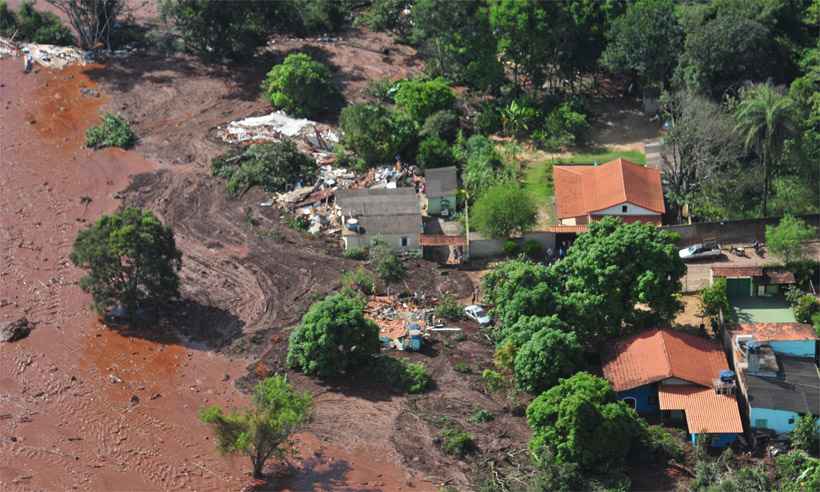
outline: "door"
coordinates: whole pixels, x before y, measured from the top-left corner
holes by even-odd
[[[751,290],[751,278],[729,278],[727,281],[727,294],[729,298],[738,297],[749,297]]]

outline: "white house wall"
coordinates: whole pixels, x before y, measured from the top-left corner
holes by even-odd
[[[602,215],[631,216],[661,215],[656,212],[644,208],[629,202],[625,202],[603,210],[592,212],[591,215],[596,216]],[[623,204],[627,206],[627,211],[623,213],[622,208]]]

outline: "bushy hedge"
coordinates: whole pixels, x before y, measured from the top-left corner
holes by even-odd
[[[282,63],[274,66],[267,75],[263,85],[266,95],[274,107],[282,110],[291,115],[302,117],[311,117],[334,106],[339,101],[340,93],[333,83],[331,71],[327,66],[313,59],[308,54],[298,53],[288,55]]]
[[[103,117],[101,124],[87,129],[85,143],[87,147],[97,149],[107,147],[118,147],[126,149],[132,147],[136,141],[136,136],[127,121],[119,116],[110,113],[106,113]]]
[[[418,125],[422,125],[427,118],[438,111],[451,110],[456,100],[455,95],[447,82],[442,77],[428,80],[406,80],[399,83],[395,96],[396,107],[407,113]]]

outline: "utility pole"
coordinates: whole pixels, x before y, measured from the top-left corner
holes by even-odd
[[[470,259],[470,237],[469,214],[469,193],[465,192],[465,214],[466,234],[465,255],[465,259],[468,260]]]

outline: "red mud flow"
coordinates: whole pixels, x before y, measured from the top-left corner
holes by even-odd
[[[248,459],[219,456],[209,429],[197,420],[197,410],[204,405],[242,406],[248,400],[234,388],[233,379],[243,374],[248,361],[231,359],[170,337],[162,342],[121,334],[100,325],[88,307],[90,299],[76,284],[82,273],[71,265],[68,256],[77,232],[104,213],[114,211],[120,203],[112,196],[127,186],[131,175],[154,170],[157,166],[134,153],[113,149],[93,152],[82,147],[85,129],[97,122],[106,98],[83,94],[80,89],[98,89],[79,66],[56,71],[39,68],[26,76],[18,59],[0,60],[0,322],[24,316],[37,325],[29,338],[0,346],[0,490],[86,490],[101,491],[190,490],[239,491],[250,483]],[[431,484],[417,481],[408,486],[407,475],[398,465],[373,452],[358,453],[341,445],[324,443],[311,434],[302,434],[297,443],[301,459],[295,460],[289,476],[270,483],[268,490],[427,490]]]

